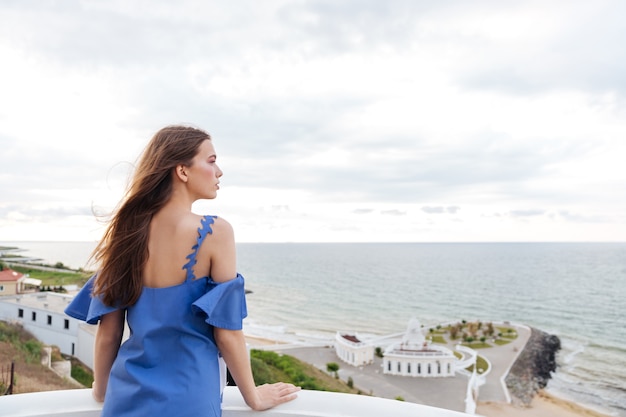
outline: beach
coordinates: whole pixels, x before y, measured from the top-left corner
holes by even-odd
[[[569,400],[563,399],[549,393],[541,389],[534,397],[529,407],[518,406],[502,401],[481,401],[480,394],[476,410],[476,415],[488,417],[611,417],[611,414],[599,412]],[[334,351],[327,346],[309,347],[295,347],[284,341],[271,339],[266,337],[259,337],[247,334],[246,339],[250,349],[266,349],[273,350],[296,357],[325,371],[324,362],[333,359]],[[371,374],[367,380],[372,384],[380,383],[379,387],[368,386],[374,394],[385,392],[386,381],[382,380],[376,382],[376,374],[373,379]],[[357,381],[363,379],[354,375],[359,373],[356,367],[349,375]],[[343,363],[344,372],[339,372],[343,379],[347,379],[348,374],[345,368],[351,368]],[[433,392],[438,391],[436,389],[426,395],[432,401]],[[433,384],[426,381],[431,389]],[[434,382],[439,384],[441,378]],[[426,405],[434,405],[429,401]],[[459,389],[453,388],[457,393]],[[463,399],[459,398],[459,404]],[[445,409],[441,404],[437,405]]]
[[[529,407],[524,408],[505,403],[485,402],[479,402],[475,414],[487,417],[499,417],[503,416],[510,417],[607,417],[611,414],[605,414],[595,411],[573,402],[556,397],[544,391],[540,391],[535,397]]]

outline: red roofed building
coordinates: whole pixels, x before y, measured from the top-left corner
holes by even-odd
[[[343,361],[353,366],[357,367],[373,363],[374,359],[374,346],[370,343],[363,342],[356,333],[349,333],[337,332],[335,339],[335,350],[338,357]]]
[[[24,274],[12,270],[8,268],[0,271],[0,296],[5,295],[13,295],[17,294],[21,292],[22,285],[25,279]]]

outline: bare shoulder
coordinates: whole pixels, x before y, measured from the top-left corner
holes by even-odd
[[[222,240],[222,239],[227,240],[234,240],[234,231],[232,225],[228,221],[221,217],[216,217],[213,222],[212,229],[213,233],[212,234],[215,239]]]
[[[233,228],[230,223],[221,217],[216,217],[212,226],[213,232],[211,236],[211,243],[204,248],[205,259],[209,262],[208,268],[210,277],[217,282],[224,282],[232,279],[236,277],[236,251],[234,233]]]

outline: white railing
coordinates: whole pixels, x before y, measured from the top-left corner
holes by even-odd
[[[463,353],[467,354],[469,358],[462,360],[458,360],[455,366],[457,370],[462,370],[476,364],[477,354],[475,350],[465,346],[458,344],[456,346],[456,350]],[[490,365],[488,370],[490,372]]]
[[[406,417],[461,417],[469,415],[463,413],[407,402],[360,395],[305,390],[300,392],[296,400],[261,413],[255,412],[247,407],[236,387],[226,387],[224,394],[223,417],[251,417],[256,415],[264,417],[378,417],[383,416]],[[93,400],[89,389],[78,389],[11,395],[0,397],[0,415],[16,417],[96,417],[100,415],[101,405]]]

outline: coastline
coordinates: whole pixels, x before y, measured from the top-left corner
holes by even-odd
[[[250,349],[254,349],[259,346],[263,346],[283,344],[285,343],[283,342],[262,337],[248,335],[244,333],[244,336],[247,344]]]
[[[493,417],[552,417],[556,416],[561,417],[614,417],[610,414],[595,410],[571,400],[562,398],[541,389],[536,394],[528,407],[518,406],[504,402],[490,401],[478,401],[476,411],[476,416]],[[249,335],[245,335],[249,348],[253,349],[258,347],[268,349],[272,345],[283,346],[287,344],[285,342],[268,338]],[[282,352],[289,355],[289,350],[278,349]],[[315,349],[324,349],[320,347]]]
[[[541,389],[534,397],[529,407],[519,407],[508,403],[486,402],[478,402],[476,410],[476,415],[487,417],[499,417],[503,416],[512,417],[552,417],[556,416],[561,417],[612,417],[612,415],[595,410],[575,402],[558,397]]]
[[[613,416],[623,415],[623,398],[619,400],[619,392],[617,399],[613,400],[614,396],[591,395],[596,393],[593,391],[586,391],[582,397],[575,395],[577,390],[569,391],[568,368],[582,366],[593,367],[599,365],[594,359],[605,357],[606,353],[613,354],[611,349],[617,342],[618,350],[614,359],[617,359],[618,365],[624,363],[623,358],[624,349],[620,347],[621,341],[620,337],[605,338],[602,331],[596,333],[594,329],[601,328],[588,326],[580,332],[580,338],[577,332],[573,332],[567,324],[563,324],[559,321],[553,323],[549,323],[541,320],[529,313],[529,317],[524,317],[523,322],[528,322],[537,323],[539,328],[548,329],[552,329],[557,335],[562,336],[566,342],[564,346],[564,351],[560,353],[562,360],[566,360],[565,364],[571,366],[565,366],[558,370],[558,374],[555,379],[547,388],[548,395],[552,394],[565,399],[565,402],[578,406],[579,404],[584,409],[589,409],[597,414],[587,413],[581,413],[576,415],[586,415]],[[256,335],[261,336],[253,338],[253,347],[260,348],[262,344],[267,345],[275,345],[278,351],[280,345],[292,343],[294,338],[289,327],[285,330],[287,334],[287,338],[281,335],[281,329],[276,330],[269,326],[266,330],[264,326],[260,326],[260,330],[254,329],[254,324],[250,330]],[[498,406],[510,407],[503,398],[494,398],[488,395],[489,393],[481,388],[479,397],[478,410],[482,410],[484,405],[486,408]],[[530,416],[536,411],[531,409],[541,406],[540,393],[533,397],[532,405],[530,401],[525,405],[512,405],[511,412],[516,412],[523,411],[525,415]],[[599,333],[600,347],[593,344],[587,346],[589,340],[591,340],[591,335],[597,338]],[[620,407],[615,408],[603,408],[607,401],[612,401]],[[516,315],[505,311],[503,315],[499,312],[495,315],[499,317],[512,317]],[[305,331],[304,336],[296,339],[302,340],[303,338],[308,339],[309,334]],[[608,376],[615,376],[615,372],[610,370]],[[65,258],[55,257],[50,258],[55,260],[60,259],[65,261]],[[266,308],[261,304],[260,310],[264,313]],[[306,328],[305,324],[298,322],[301,328]],[[487,410],[483,415],[494,415]],[[528,311],[532,310],[541,311],[540,309],[533,309],[529,307]],[[577,403],[579,398],[581,402],[587,400],[590,402]],[[499,411],[498,415],[509,415]],[[605,401],[599,400],[599,398],[609,398]],[[600,386],[603,379],[599,379],[598,383]],[[598,369],[606,372],[606,368],[601,368]],[[577,320],[568,320],[572,322],[580,322]],[[620,366],[615,366],[614,369],[620,369]],[[22,247],[22,241],[18,246]],[[74,250],[65,252],[76,252]],[[266,340],[263,342],[259,341],[262,339]],[[256,263],[256,258],[252,258]],[[273,313],[272,309],[269,313]]]

